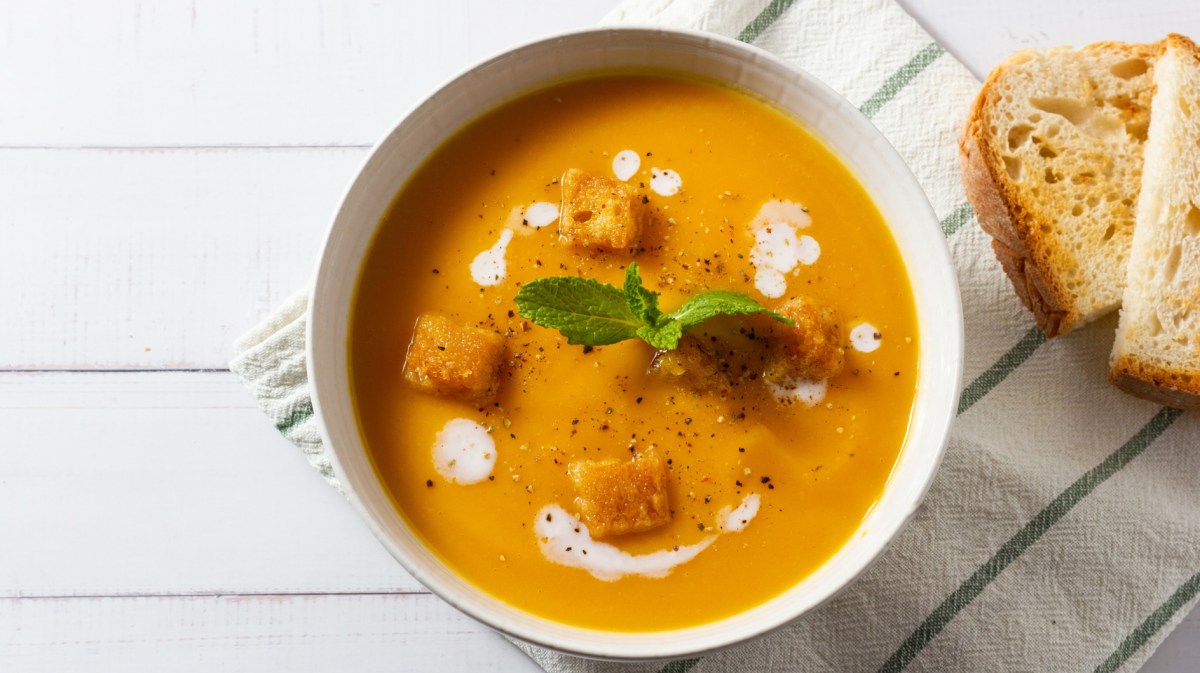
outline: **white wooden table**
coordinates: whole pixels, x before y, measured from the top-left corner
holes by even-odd
[[[151,2],[133,0],[0,4],[0,428],[0,671],[495,671],[537,671],[516,649],[424,591],[377,544],[347,505],[275,431],[226,368],[231,340],[307,280],[336,200],[370,145],[428,90],[477,59],[527,39],[596,22],[616,0],[387,3],[310,0]],[[1016,47],[1107,39],[1153,40],[1172,30],[1200,36],[1200,13],[1192,0],[1159,0],[1138,8],[1132,0],[1011,0],[986,4],[956,0],[904,0],[906,7],[979,76]],[[1144,670],[1157,673],[1200,669],[1200,614],[1191,615]]]

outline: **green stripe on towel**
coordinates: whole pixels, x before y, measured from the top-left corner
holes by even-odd
[[[958,231],[961,227],[972,219],[974,215],[973,209],[969,202],[964,202],[951,213],[941,220],[940,224],[945,235],[949,237]]]
[[[1095,673],[1114,673],[1179,611],[1200,593],[1200,572],[1190,578],[1181,586],[1158,608],[1127,636],[1114,652],[1095,669]]]
[[[743,42],[751,43],[756,39],[780,18],[796,0],[773,0],[770,4],[759,13],[738,35],[736,39]]]
[[[290,412],[287,416],[276,423],[276,429],[285,436],[296,427],[306,421],[313,416],[314,412],[311,401],[311,398],[307,398]]]
[[[701,661],[700,657],[699,658],[689,659],[673,661],[669,663],[661,669],[660,673],[687,673]]]
[[[1135,435],[1098,465],[1075,481],[1031,520],[940,604],[918,627],[880,668],[879,673],[897,673],[905,668],[928,644],[1006,568],[1036,542],[1056,523],[1097,487],[1120,470],[1152,444],[1183,413],[1176,409],[1162,408]]]
[[[860,106],[860,110],[866,117],[871,118],[906,87],[912,80],[946,52],[939,44],[935,42],[928,45],[916,54],[909,62],[904,65],[885,81],[883,85],[864,103]]]
[[[990,367],[964,388],[960,396],[958,415],[962,414],[1008,377],[1018,366],[1027,360],[1046,339],[1040,329],[1034,327],[1029,330],[1016,345],[1015,345]]]

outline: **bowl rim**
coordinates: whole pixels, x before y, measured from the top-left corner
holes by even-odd
[[[822,593],[802,609],[759,621],[731,635],[720,634],[701,647],[670,645],[670,637],[695,629],[709,627],[743,616],[786,595],[804,580],[761,604],[713,621],[688,627],[650,632],[624,632],[582,627],[545,618],[512,605],[450,569],[485,601],[580,633],[605,634],[638,644],[615,652],[612,644],[599,648],[592,643],[547,636],[535,629],[493,618],[459,596],[458,589],[448,586],[399,547],[355,491],[341,462],[341,453],[326,424],[321,394],[327,374],[313,364],[317,361],[315,321],[321,308],[320,291],[332,241],[348,202],[361,190],[364,173],[387,145],[394,143],[405,123],[440,94],[452,89],[476,71],[529,50],[555,43],[592,37],[623,35],[654,39],[673,37],[717,44],[752,60],[764,61],[823,93],[829,100],[850,109],[856,131],[874,139],[896,170],[896,176],[915,197],[921,211],[911,217],[941,232],[939,222],[925,192],[908,165],[888,139],[854,105],[815,76],[754,45],[715,33],[642,24],[573,29],[526,41],[475,62],[437,86],[415,103],[376,141],[357,168],[339,200],[324,237],[308,299],[305,333],[305,356],[314,418],[341,492],[391,556],[420,583],[448,604],[489,628],[533,645],[581,657],[618,661],[652,661],[704,655],[757,639],[821,607],[860,578],[880,557],[908,525],[930,489],[945,455],[959,402],[964,361],[964,333],[963,312],[954,264],[946,240],[924,252],[926,261],[939,268],[951,303],[938,308],[948,316],[950,354],[939,359],[953,388],[940,407],[931,409],[932,440],[937,446],[921,449],[928,456],[905,500],[909,508],[894,525],[891,532],[860,558],[840,583]],[[519,91],[468,118],[467,124],[508,101],[558,80],[551,77]],[[833,152],[827,140],[806,122],[801,125]],[[912,420],[902,451],[908,451],[912,442]],[[855,167],[835,151],[835,156],[855,175]],[[894,466],[882,493],[893,488]],[[922,396],[919,387],[914,397],[913,415]],[[846,544],[857,535],[869,517],[868,513]],[[902,255],[911,280],[911,259]],[[928,366],[923,346],[920,368]],[[892,222],[884,217],[890,231],[896,235]],[[396,513],[405,527],[411,528],[403,516]],[[813,573],[830,564],[836,553]],[[366,453],[365,442],[360,438],[361,449]]]

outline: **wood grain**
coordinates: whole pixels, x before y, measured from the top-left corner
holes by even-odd
[[[50,2],[0,4],[0,78],[9,94],[0,108],[0,146],[80,146],[371,145],[415,103],[454,74],[484,58],[521,42],[565,28],[593,26],[615,1],[551,2],[544,0],[509,0],[505,2],[371,2],[363,0],[222,0],[168,3],[121,0]]]
[[[476,672],[533,672],[541,669],[501,638],[430,595],[357,595],[227,596],[48,599],[0,599],[0,624],[22,626],[0,635],[0,664],[8,671],[59,673],[66,671],[177,672],[246,671],[351,671],[362,673],[403,671]]]
[[[36,369],[79,368],[222,368],[228,361],[233,340],[309,279],[325,231],[366,149],[196,149],[0,150],[0,287],[26,289],[4,296],[5,320],[0,320],[0,368]]]
[[[21,553],[0,553],[0,596],[25,597],[320,592],[409,592],[424,591],[380,546],[340,494],[330,488],[258,410],[238,381],[230,373],[26,374],[0,374],[0,426],[8,428],[0,474],[0,539],[18,541]]]

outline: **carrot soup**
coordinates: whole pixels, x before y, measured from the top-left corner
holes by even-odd
[[[360,273],[349,342],[353,399],[369,456],[401,515],[444,562],[479,588],[512,605],[562,623],[609,630],[655,631],[708,623],[765,602],[804,579],[844,545],[879,498],[903,445],[916,393],[919,335],[910,283],[894,240],[869,196],[833,154],[792,119],[743,93],[709,83],[660,75],[617,73],[593,76],[537,90],[487,113],[447,140],[403,186],[379,228]]]

